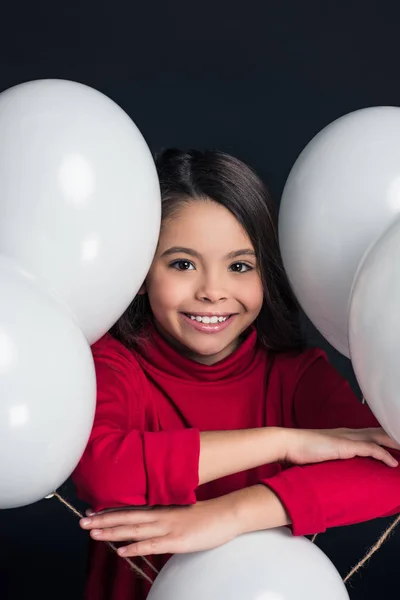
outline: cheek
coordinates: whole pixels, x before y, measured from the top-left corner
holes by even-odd
[[[184,300],[188,297],[190,287],[186,281],[177,277],[175,273],[164,271],[158,272],[153,272],[149,277],[147,283],[147,290],[150,303],[154,312],[157,312],[157,309],[173,309],[179,307]]]
[[[249,312],[256,312],[258,313],[261,309],[263,302],[263,289],[261,279],[257,276],[254,280],[246,282],[248,284],[242,286],[241,291],[241,296],[242,302],[246,307]]]

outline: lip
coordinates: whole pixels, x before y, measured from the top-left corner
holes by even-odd
[[[220,312],[216,313],[208,312],[187,312],[181,314],[192,314],[197,316],[206,317],[204,316],[210,317],[215,316],[220,317],[218,316],[225,317],[229,317],[234,315],[237,313],[225,312]]]
[[[223,322],[214,323],[206,324],[192,319],[185,314],[180,312],[180,314],[185,323],[189,325],[194,329],[201,332],[206,333],[218,333],[226,329],[231,324],[234,319],[236,315],[232,313],[204,313],[196,312],[195,314],[199,316],[206,316],[210,317],[215,316],[229,316],[230,318]]]

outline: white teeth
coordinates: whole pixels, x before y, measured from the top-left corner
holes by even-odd
[[[215,324],[219,322],[223,322],[227,320],[228,317],[219,316],[215,316],[215,315],[211,317],[205,316],[204,317],[195,315],[189,315],[192,320],[196,320],[197,322],[201,322],[205,324]]]

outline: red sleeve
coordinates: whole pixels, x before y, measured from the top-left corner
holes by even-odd
[[[191,429],[168,431],[148,431],[146,425],[146,412],[149,402],[143,373],[132,355],[113,340],[111,350],[110,343],[98,342],[93,351],[97,380],[97,402],[94,423],[87,447],[73,475],[78,495],[96,510],[131,505],[173,505],[191,504],[196,501],[194,491],[198,485],[198,467],[200,447],[199,431]]]
[[[264,481],[280,498],[291,518],[293,532],[296,536],[324,532],[327,528],[353,524],[396,513],[400,511],[400,467],[391,468],[376,460],[368,458],[355,458],[350,460],[334,461],[310,465],[291,467]],[[360,403],[348,384],[329,363],[322,351],[310,351],[308,366],[301,372],[294,390],[293,399],[294,422],[298,428],[332,428],[345,427],[354,428],[375,427],[380,425],[368,407]],[[399,460],[400,452],[391,451]]]

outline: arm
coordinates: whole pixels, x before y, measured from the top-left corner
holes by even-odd
[[[341,461],[335,461],[312,465],[291,467],[262,482],[279,497],[289,516],[294,534],[301,535],[310,534],[324,531],[328,528],[361,522],[398,512],[400,504],[400,474],[399,467],[391,468],[371,458],[357,458]],[[360,403],[345,380],[331,367],[323,353],[314,351],[309,354],[310,358],[309,363],[300,376],[294,389],[293,402],[294,417],[299,428],[328,428],[345,427],[354,428],[377,427],[379,424],[368,407]],[[400,452],[390,451],[398,460]]]
[[[148,405],[142,382],[143,375],[132,355],[119,344],[116,348],[112,339],[107,345],[102,339],[93,349],[97,381],[97,397],[95,417],[90,437],[84,453],[72,476],[79,496],[96,510],[131,505],[142,505],[156,503],[167,495],[171,504],[190,503],[197,483],[197,474],[192,467],[198,461],[199,435],[195,430],[156,433],[144,431],[145,415]]]
[[[156,554],[171,554],[193,552],[214,548],[231,540],[241,534],[252,531],[286,525],[291,523],[278,498],[265,486],[257,485],[216,498],[185,507],[164,507],[151,510],[127,510],[94,514],[81,520],[80,524],[83,529],[91,530],[92,539],[114,542],[131,542],[126,546],[119,547],[118,552],[121,556],[138,556]]]
[[[300,435],[296,430],[270,427],[246,430],[201,433],[196,429],[178,429],[171,431],[149,431],[148,416],[154,409],[147,391],[147,380],[130,352],[111,338],[109,342],[100,341],[94,350],[98,392],[94,423],[88,445],[73,475],[78,495],[97,511],[124,506],[184,505],[196,502],[195,491],[198,485],[238,472],[285,459],[301,464],[336,457],[340,448],[344,448],[346,456],[365,453],[387,461],[387,453],[376,444],[342,443],[337,439],[313,434]],[[157,423],[157,416],[154,412],[151,424]]]
[[[118,550],[126,556],[197,551],[215,547],[242,533],[279,527],[292,524],[293,532],[298,535],[322,531],[327,527],[365,520],[395,510],[400,492],[400,474],[397,468],[390,468],[370,458],[330,462],[302,467],[292,467],[254,486],[190,506],[154,508],[150,511],[122,511],[94,516],[81,522],[82,528],[91,529],[94,539],[125,542],[135,538],[136,542]],[[311,362],[296,379],[295,385],[285,385],[284,400],[289,398],[292,406],[286,407],[285,414],[295,414],[297,422],[307,427],[348,425],[352,427],[377,425],[376,421],[351,393],[347,385],[323,359]],[[301,463],[332,459],[331,452],[337,452],[337,438],[327,435],[284,429],[284,434],[295,432],[295,436],[284,437],[288,448],[294,439],[302,439],[300,446]],[[204,434],[204,439],[215,446],[203,447],[203,461],[209,451],[209,460],[214,462],[222,444],[224,454],[230,455],[229,438],[237,445],[247,437],[247,451],[258,453],[259,449],[248,432],[244,432],[245,438],[234,437],[235,432],[227,432],[226,440],[218,434]],[[341,458],[357,455],[359,446],[351,448],[352,442],[347,439],[344,444],[345,452]],[[296,462],[296,451],[287,458]],[[367,455],[379,456],[367,448]],[[388,438],[381,437],[381,443],[390,442]],[[224,460],[228,464],[229,455]],[[243,459],[236,456],[235,461]]]
[[[240,534],[290,525],[291,521],[290,517],[279,497],[268,487],[264,485],[256,485],[230,493],[225,498],[231,505],[233,514],[239,525]]]
[[[224,431],[200,433],[199,484],[206,483],[232,474],[251,469],[255,467],[283,460],[285,454],[286,438],[286,432],[281,428],[269,427],[244,430]]]
[[[146,411],[151,410],[151,401],[147,396],[145,378],[134,358],[127,350],[112,340],[106,345],[103,339],[94,350],[98,392],[95,419],[88,445],[73,475],[78,494],[96,510],[131,505],[177,505],[195,503],[195,490],[198,485],[237,472],[279,460],[283,455],[283,430],[278,428],[262,428],[251,430],[200,433],[197,429],[179,429],[172,431],[146,431]]]

